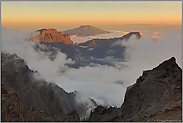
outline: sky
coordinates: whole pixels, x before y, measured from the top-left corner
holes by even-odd
[[[18,28],[23,30],[27,30],[45,28],[55,28],[63,30],[70,28],[78,27],[86,24],[104,28],[105,29],[111,29],[115,27],[119,27],[119,25],[131,25],[131,24],[147,26],[158,25],[165,26],[163,25],[176,26],[181,26],[182,22],[182,1],[1,1],[1,26],[8,28],[14,28],[12,29]]]

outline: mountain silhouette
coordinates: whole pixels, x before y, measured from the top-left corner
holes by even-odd
[[[100,34],[106,34],[111,32],[95,27],[90,25],[81,25],[80,27],[76,28],[63,31],[63,33],[67,33],[71,35],[84,36],[92,36]]]

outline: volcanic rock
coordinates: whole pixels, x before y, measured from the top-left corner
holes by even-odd
[[[151,70],[144,71],[142,75],[137,79],[136,83],[128,87],[125,96],[124,102],[120,108],[110,111],[108,112],[112,112],[109,115],[107,110],[111,110],[112,109],[106,109],[103,107],[98,107],[92,112],[90,116],[89,121],[122,121],[122,122],[126,121],[130,122],[139,121],[137,122],[146,121],[174,121],[181,122],[182,120],[182,69],[178,66],[174,57],[170,58],[170,59],[165,61],[158,66]]]
[[[96,44],[94,40],[94,38],[91,43],[90,42],[89,47],[98,47],[98,45],[96,45]]]
[[[74,45],[75,46],[79,46],[76,42]]]
[[[1,82],[6,90],[13,92],[19,97],[23,104],[27,112],[28,119],[26,120],[31,121],[62,121],[69,120],[70,115],[68,116],[67,114],[76,110],[78,114],[76,117],[76,112],[73,115],[72,121],[77,121],[79,115],[82,119],[85,116],[88,109],[88,105],[87,104],[77,103],[75,99],[76,97],[75,93],[68,93],[66,92],[61,88],[55,84],[50,84],[52,83],[47,82],[43,79],[38,80],[34,78],[34,75],[39,73],[38,72],[30,70],[23,59],[19,58],[18,56],[14,54],[14,55],[6,53],[1,53]],[[7,103],[8,99],[3,102],[5,106],[6,107],[2,109],[6,111],[7,107]],[[14,119],[16,120],[10,118],[10,120],[4,120],[7,121],[22,121],[22,119]],[[95,105],[96,104],[91,101],[90,105],[91,104]],[[2,93],[7,93],[7,91],[2,91]],[[13,104],[11,103],[12,106],[14,103],[13,101]],[[5,117],[2,118],[6,119]],[[47,119],[44,118],[49,118]]]
[[[71,41],[70,36],[68,33],[61,34],[63,33],[59,32],[55,29],[54,29],[48,28],[50,29],[43,29],[35,31],[41,33],[31,39],[36,39],[41,41],[45,43],[54,43],[61,42],[68,45],[69,44],[74,45],[73,41]]]

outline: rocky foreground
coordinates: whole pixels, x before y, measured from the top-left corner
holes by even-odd
[[[142,76],[140,76],[137,80],[135,84],[128,87],[126,92],[124,102],[120,108],[112,108],[114,107],[107,108],[100,106],[97,107],[91,114],[88,121],[129,121],[127,122],[139,121],[137,122],[146,121],[150,122],[157,121],[175,121],[179,122],[182,121],[182,69],[176,64],[176,60],[173,56],[172,58],[166,61],[165,61],[158,66],[154,68],[151,70],[144,71]]]
[[[96,105],[93,100],[88,99],[88,102],[78,103],[75,98],[76,98],[76,92],[67,93],[61,88],[55,84],[47,82],[43,79],[38,80],[33,77],[37,72],[29,69],[24,60],[15,55],[16,54],[1,53],[1,88],[2,86],[1,93],[1,121],[80,121],[80,118],[84,117],[89,109]]]
[[[1,56],[1,121],[82,121],[78,114],[84,115],[88,109],[88,104],[78,104],[74,99],[76,94],[72,93],[67,93],[62,89],[55,85],[46,83],[45,80],[39,81],[40,84],[36,84],[36,82],[31,77],[34,71],[30,70],[23,60],[19,58],[15,55],[6,54],[2,53]],[[88,119],[83,121],[120,121],[124,122],[135,121],[141,122],[142,121],[175,121],[179,122],[182,121],[182,69],[178,66],[174,57],[172,57],[151,70],[144,71],[142,76],[138,78],[135,84],[128,87],[125,96],[124,102],[120,108],[110,107],[97,106],[91,113]]]

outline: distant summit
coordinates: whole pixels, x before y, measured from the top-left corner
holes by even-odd
[[[69,44],[74,45],[73,41],[71,41],[70,36],[69,34],[65,33],[61,34],[63,33],[59,32],[55,29],[54,29],[48,28],[50,29],[43,29],[35,31],[41,33],[36,36],[32,38],[35,39],[36,39],[41,41],[45,43],[56,43],[61,42],[65,44]]]
[[[92,36],[100,34],[104,34],[111,33],[105,30],[101,29],[100,29],[96,27],[89,25],[81,25],[80,27],[64,31],[63,32],[63,33],[67,33],[71,35],[84,36]]]

